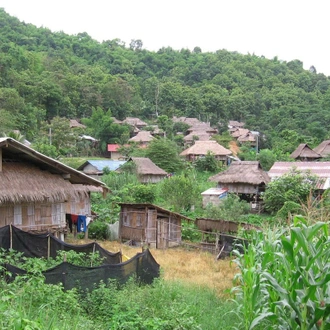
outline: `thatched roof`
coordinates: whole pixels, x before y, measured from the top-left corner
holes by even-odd
[[[113,123],[118,124],[122,124],[123,122],[122,121],[115,118],[116,117],[111,117],[111,118],[113,121]]]
[[[229,121],[228,126],[230,127],[228,128],[237,127],[242,127],[246,124],[245,123],[236,121]]]
[[[72,185],[68,180],[64,180],[61,174],[53,174],[47,171],[41,171],[39,168],[32,164],[24,163],[8,163],[4,162],[2,168],[2,172],[0,172],[0,204],[8,203],[37,202],[49,201],[50,202],[64,202],[71,196],[76,196],[86,194],[90,191],[90,186],[78,185]]]
[[[313,150],[317,153],[323,157],[326,157],[330,155],[330,140],[326,140],[324,141],[316,147]]]
[[[167,172],[162,169],[152,162],[149,158],[135,157],[131,157],[130,160],[134,162],[136,164],[137,168],[137,173],[141,175],[155,175],[166,176]]]
[[[239,136],[237,140],[237,141],[242,143],[243,142],[256,142],[255,136],[249,131],[248,132],[248,133],[244,135]]]
[[[70,119],[70,128],[75,128],[77,127],[82,128],[86,128],[86,126],[80,123],[76,120],[74,119]]]
[[[235,138],[239,138],[241,136],[246,136],[250,131],[247,129],[241,128],[237,128],[236,130],[231,133],[231,136]]]
[[[211,140],[207,141],[196,141],[195,144],[187,149],[180,153],[181,156],[192,155],[207,155],[208,152],[210,152],[217,156],[231,155],[233,153],[232,152],[219,144],[215,141]]]
[[[135,126],[140,127],[147,126],[148,124],[138,118],[130,117],[128,117],[122,121],[122,123],[126,123],[132,126]]]
[[[221,183],[245,183],[254,185],[265,184],[270,183],[270,178],[267,173],[268,172],[263,171],[258,161],[236,161],[232,162],[228,169],[216,175],[210,177],[209,180]]]
[[[13,139],[8,138],[0,138],[0,153],[2,156],[0,166],[0,202],[38,201],[47,199],[51,201],[64,201],[68,195],[75,194],[73,184],[90,185],[107,189],[104,183],[88,176],[58,161],[44,155],[36,151]]]
[[[149,142],[155,138],[149,133],[151,132],[147,131],[139,131],[137,135],[129,139],[129,141],[138,142]]]
[[[202,123],[193,124],[188,130],[188,132],[198,131],[203,132],[215,134],[218,133],[218,130],[210,126],[210,124],[208,123],[200,122]]]
[[[198,141],[205,141],[210,140],[211,136],[209,133],[198,131],[194,131],[189,134],[183,137],[184,141],[188,142],[189,141],[193,141],[196,136],[198,137]]]
[[[298,159],[318,159],[322,157],[322,156],[309,147],[307,144],[300,144],[296,150],[290,155],[291,158]]]
[[[175,115],[172,119],[174,123],[179,122],[185,123],[191,126],[193,126],[193,125],[202,123],[201,121],[196,118],[182,117],[175,117]]]

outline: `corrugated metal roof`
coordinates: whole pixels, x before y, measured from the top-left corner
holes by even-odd
[[[226,188],[210,188],[200,194],[203,195],[214,195],[219,196],[224,193],[228,192],[228,189]]]
[[[320,177],[329,177],[330,179],[330,162],[275,162],[271,169],[269,170],[268,174],[271,178],[282,175],[289,172],[291,168],[295,168],[301,171],[307,171],[309,170],[314,174]]]
[[[88,164],[89,163],[93,166],[99,171],[101,171],[106,167],[107,167],[111,170],[109,171],[114,171],[118,169],[119,167],[125,163],[127,162],[125,161],[107,160],[88,160]]]
[[[300,171],[309,171],[313,174],[326,180],[319,181],[317,185],[319,189],[320,188],[325,189],[329,188],[330,182],[330,162],[275,162],[271,169],[269,170],[268,175],[273,179],[281,176],[287,173],[294,168]],[[320,186],[323,185],[323,187]]]
[[[117,151],[120,146],[117,144],[108,144],[107,147],[108,152],[113,152]]]

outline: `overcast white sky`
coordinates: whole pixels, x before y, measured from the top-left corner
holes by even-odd
[[[281,60],[288,61],[298,59],[302,61],[306,70],[313,64],[319,73],[323,73],[330,76],[329,14],[330,10],[330,0],[215,0],[107,0],[0,0],[0,7],[4,8],[6,12],[28,23],[49,28],[53,31],[63,31],[69,34],[76,34],[80,32],[86,32],[93,38],[99,41],[116,39],[120,39],[128,45],[132,39],[141,39],[143,43],[143,48],[156,51],[160,48],[169,46],[176,50],[187,48],[192,50],[195,46],[199,46],[203,51],[215,51],[221,49],[225,49],[229,51],[237,51],[243,54],[252,53],[269,58],[276,56]]]

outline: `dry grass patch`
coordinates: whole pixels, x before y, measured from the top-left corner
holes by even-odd
[[[228,297],[228,291],[233,287],[233,277],[238,271],[236,265],[228,259],[224,260],[215,260],[215,256],[207,252],[196,250],[187,250],[183,248],[172,248],[166,250],[150,249],[152,255],[161,268],[161,276],[167,281],[180,281],[186,283],[195,285],[199,287],[207,286],[213,290],[219,295]],[[117,252],[121,250],[122,254],[130,258],[141,252],[141,248],[133,247],[128,246],[115,241],[97,241],[103,248],[111,252]],[[91,240],[75,240],[71,239],[66,241],[72,244],[84,244],[92,242]]]

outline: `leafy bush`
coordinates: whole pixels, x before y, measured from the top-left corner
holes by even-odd
[[[241,200],[237,195],[233,194],[228,194],[228,196],[222,200],[218,206],[213,205],[209,203],[206,208],[203,217],[213,219],[220,219],[230,221],[238,221],[241,216],[249,212],[251,206],[245,201]]]
[[[220,162],[216,160],[215,156],[209,151],[208,151],[206,156],[198,158],[194,163],[194,165],[198,171],[202,171],[215,172],[219,170],[221,166],[221,164]]]
[[[196,225],[194,224],[196,223],[192,223],[185,221],[183,221],[182,224],[182,239],[185,240],[193,242],[200,242],[201,240],[201,234]]]
[[[90,223],[88,229],[88,237],[92,239],[104,240],[108,238],[109,236],[108,226],[106,222],[96,220]]]

